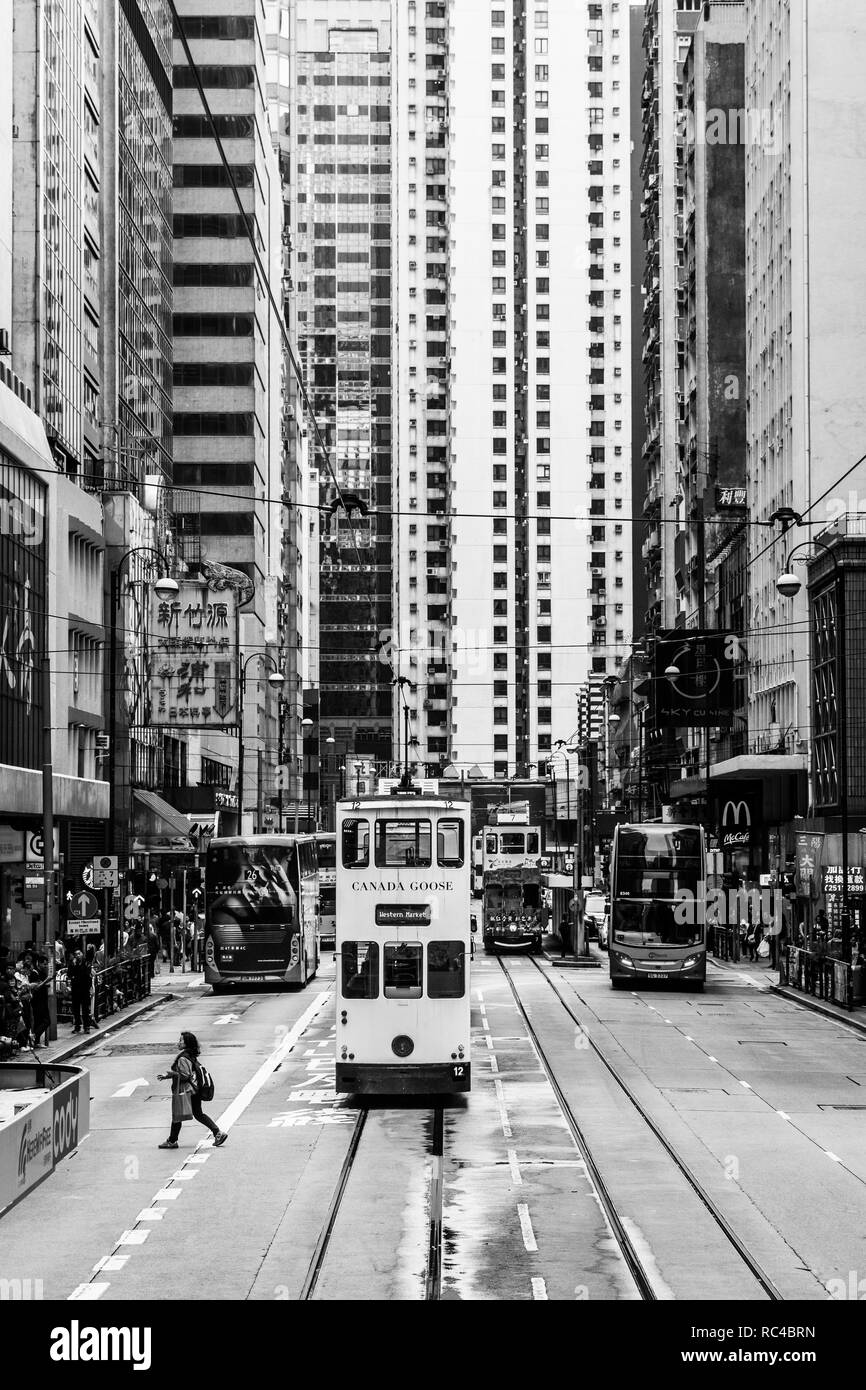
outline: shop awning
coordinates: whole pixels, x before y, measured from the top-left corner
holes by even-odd
[[[134,822],[132,848],[133,853],[192,854],[195,850],[189,834],[190,826],[189,819],[154,792],[135,789],[133,793],[134,803]]]

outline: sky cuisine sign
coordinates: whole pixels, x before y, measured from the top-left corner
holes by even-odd
[[[174,728],[234,728],[237,720],[237,592],[230,586],[217,588],[206,580],[181,580],[176,598],[167,600],[152,593],[148,637],[148,668],[150,688],[151,726]]]

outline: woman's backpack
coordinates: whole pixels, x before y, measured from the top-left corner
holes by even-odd
[[[215,1089],[213,1079],[210,1073],[200,1062],[196,1062],[195,1065],[198,1098],[203,1101],[210,1101],[214,1099]]]

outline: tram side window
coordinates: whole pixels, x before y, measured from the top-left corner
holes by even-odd
[[[486,836],[485,849],[487,854],[496,854],[498,850],[498,845],[497,836],[494,834],[490,834]]]
[[[384,997],[401,999],[420,998],[422,994],[422,948],[421,944],[397,943],[386,943],[384,947]]]
[[[465,992],[465,943],[458,940],[428,942],[427,951],[427,993],[429,998],[461,998]]]
[[[357,869],[369,867],[370,859],[370,845],[369,822],[365,819],[346,819],[342,826],[342,863],[344,868]]]
[[[463,822],[459,820],[439,820],[437,827],[437,858],[439,867],[459,867],[463,865],[464,859],[464,829]]]
[[[342,982],[342,997],[352,999],[376,999],[379,993],[379,948],[377,943],[367,941],[343,942],[341,956]]]
[[[527,835],[527,854],[540,854],[540,846],[538,833],[530,832]]]
[[[380,867],[401,867],[405,866],[432,867],[432,829],[430,820],[381,820],[376,823],[376,864]]]

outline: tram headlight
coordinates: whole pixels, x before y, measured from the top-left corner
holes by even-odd
[[[414,1043],[412,1039],[406,1035],[399,1035],[392,1040],[391,1048],[395,1055],[400,1058],[405,1058],[411,1055],[414,1050]]]

